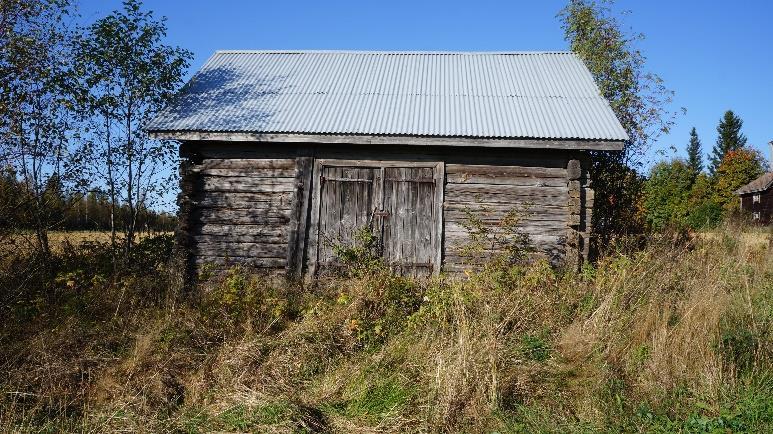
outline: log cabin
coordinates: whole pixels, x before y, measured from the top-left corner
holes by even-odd
[[[773,220],[773,171],[762,175],[753,181],[737,190],[736,193],[740,199],[740,207],[742,211],[748,215],[753,223],[763,225],[769,225]]]
[[[588,256],[594,195],[589,176],[592,151],[620,151],[628,137],[582,61],[571,52],[376,52],[354,51],[217,51],[171,102],[146,128],[153,138],[180,142],[179,245],[186,249],[191,274],[205,264],[225,265],[239,263],[260,269],[285,272],[290,276],[313,276],[337,264],[334,243],[350,243],[359,228],[366,227],[378,236],[378,254],[394,268],[411,275],[459,271],[465,266],[459,249],[469,240],[470,230],[463,220],[479,210],[481,224],[493,226],[515,207],[524,210],[517,224],[536,250],[556,264],[576,267]]]

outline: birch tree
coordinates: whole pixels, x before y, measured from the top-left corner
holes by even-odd
[[[137,218],[142,210],[152,206],[167,190],[175,173],[170,167],[176,162],[174,143],[149,138],[143,129],[148,120],[167,104],[181,84],[192,55],[188,50],[164,44],[167,30],[164,18],[156,19],[151,12],[143,11],[140,0],[125,0],[121,10],[117,10],[90,25],[78,45],[78,61],[85,86],[89,89],[87,111],[90,128],[88,134],[93,147],[96,168],[101,184],[111,203],[111,238],[113,246],[117,246],[116,234],[120,229],[123,233],[122,247],[125,254],[131,250],[137,231]],[[123,204],[126,211],[120,212]]]
[[[591,176],[597,199],[594,207],[593,228],[603,245],[615,236],[638,232],[644,227],[639,205],[642,197],[643,178],[635,170],[642,167],[642,160],[650,145],[662,134],[669,131],[676,114],[668,110],[674,93],[665,87],[661,78],[646,69],[646,58],[636,45],[644,35],[626,31],[611,9],[612,1],[570,0],[567,5],[558,15],[571,50],[582,59],[593,76],[602,94],[610,103],[612,109],[628,134],[629,138],[621,152],[594,152]]]
[[[12,168],[14,174],[22,179],[26,195],[14,199],[25,199],[23,203],[16,203],[12,206],[28,208],[38,251],[46,255],[50,253],[48,232],[62,216],[52,211],[50,187],[80,189],[85,181],[83,174],[83,153],[76,136],[76,123],[74,108],[77,104],[79,91],[73,68],[71,43],[74,33],[69,27],[73,12],[67,0],[15,0],[0,2],[0,154],[1,164]]]

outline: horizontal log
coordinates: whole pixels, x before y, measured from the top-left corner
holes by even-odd
[[[504,194],[524,196],[553,197],[561,197],[567,195],[567,190],[566,186],[546,186],[542,187],[526,186],[494,185],[486,184],[446,184],[446,194],[462,194],[466,193],[473,194]]]
[[[273,244],[281,244],[286,245],[288,241],[287,235],[279,235],[257,234],[241,235],[229,234],[227,235],[193,235],[193,240],[197,243],[205,244],[208,243],[250,243]]]
[[[523,220],[518,222],[517,229],[523,231],[532,228],[566,228],[569,222],[569,216],[567,215],[562,218],[539,220]],[[467,233],[467,231],[464,227],[468,221],[462,220],[450,220],[448,219],[444,221],[444,232],[462,232]],[[490,229],[496,228],[499,223],[498,221],[487,221],[483,220],[482,224]]]
[[[284,210],[258,209],[210,209],[204,208],[193,211],[190,217],[194,223],[213,223],[230,224],[234,225],[239,224],[249,224],[271,226],[280,226],[288,224],[290,219],[289,211]]]
[[[200,193],[192,196],[192,204],[200,208],[239,208],[278,209],[289,210],[291,205],[292,199],[290,192],[256,193],[238,193],[232,192],[222,193],[214,192],[212,193]]]
[[[563,249],[565,238],[565,234],[559,235],[539,235],[531,237],[529,245],[531,248],[542,251],[547,250]],[[459,239],[451,243],[446,243],[444,256],[451,256],[458,255],[462,248],[471,244],[468,242],[462,242],[465,240]],[[496,248],[489,250],[497,251],[501,251],[503,246],[492,246]]]
[[[293,146],[289,146],[286,144],[276,144],[264,143],[257,145],[254,143],[245,143],[237,144],[226,142],[209,142],[207,143],[196,143],[191,150],[206,160],[213,160],[217,159],[222,160],[277,160],[294,159],[297,155],[297,149]]]
[[[561,239],[565,238],[566,232],[566,227],[561,230],[551,233],[529,234],[529,240],[534,245],[549,245],[560,244]],[[469,244],[468,234],[460,232],[449,232],[445,237],[445,245],[446,249],[466,244]]]
[[[196,169],[251,169],[253,170],[262,169],[295,170],[295,159],[256,159],[258,158],[246,159],[237,158],[223,159],[212,158],[203,160],[201,164],[193,166]]]
[[[295,173],[295,169],[266,169],[250,168],[224,169],[220,168],[214,169],[200,168],[194,168],[191,172],[207,176],[230,177],[234,176],[241,177],[266,178],[294,178]]]
[[[195,225],[191,231],[192,235],[234,236],[252,236],[283,237],[288,235],[288,228],[286,225],[274,226],[269,226],[258,224],[242,224],[238,225],[226,224],[214,224],[207,223]]]
[[[470,256],[465,256],[455,252],[449,252],[444,258],[444,266],[462,265],[466,264],[473,265],[479,265],[487,262],[502,254],[504,252],[485,252]],[[527,260],[534,260],[540,258],[556,258],[556,259],[564,257],[565,251],[562,247],[555,246],[545,249],[536,249],[529,252],[525,252]]]
[[[473,202],[464,202],[455,201],[444,203],[444,210],[463,210],[468,209],[474,212],[485,212],[494,211],[507,212],[514,210],[521,213],[528,214],[535,213],[547,209],[563,210],[567,208],[565,204],[559,202],[542,205],[538,207],[531,207],[527,204],[511,203],[495,203]]]
[[[192,258],[195,265],[199,267],[205,265],[230,266],[240,264],[258,268],[282,268],[286,266],[286,258],[259,258],[251,257],[229,256],[207,255],[194,255]]]
[[[466,208],[453,208],[450,206],[444,208],[444,219],[452,221],[465,221],[471,218],[480,219],[484,221],[492,221],[499,222],[509,216],[511,212],[515,212],[515,216],[518,221],[562,220],[563,220],[570,214],[570,210],[565,206],[556,206],[534,207],[524,210],[515,210],[503,208],[490,208],[484,209],[468,207]]]
[[[537,239],[534,237],[549,236],[561,236],[565,235],[568,225],[565,223],[553,226],[546,225],[542,226],[536,225],[531,225],[518,228],[518,232],[527,235],[533,239]],[[470,233],[462,227],[458,226],[449,228],[445,231],[444,238],[446,242],[449,242],[457,240],[469,240]]]
[[[516,228],[517,231],[523,233],[537,234],[547,231],[561,231],[566,230],[570,223],[570,219],[567,217],[560,220],[531,221],[525,222],[519,222]],[[446,221],[444,225],[444,231],[447,237],[451,236],[455,233],[468,234],[469,232],[465,227],[464,221]],[[501,233],[502,230],[498,228],[497,222],[485,222],[481,222],[490,232]]]
[[[522,186],[545,187],[566,187],[567,179],[559,178],[550,178],[523,176],[501,176],[493,178],[485,176],[460,174],[455,174],[447,176],[447,184],[470,184],[493,185]]]
[[[450,192],[446,191],[445,198],[445,204],[449,204],[474,207],[497,205],[504,205],[512,207],[523,208],[531,212],[539,209],[544,206],[565,206],[569,198],[568,194],[563,193],[558,196],[530,196],[517,193],[492,193]]]
[[[454,164],[446,164],[446,172],[449,177],[478,176],[493,179],[501,177],[525,177],[548,178],[555,178],[566,179],[567,173],[566,169],[555,167],[533,166],[488,165]]]
[[[250,257],[259,258],[286,258],[287,248],[286,244],[243,243],[219,242],[208,242],[204,243],[197,243],[193,251],[198,255],[225,256]]]
[[[227,219],[232,216],[235,217],[245,217],[254,218],[256,224],[260,223],[264,219],[281,219],[285,218],[289,219],[290,211],[286,210],[271,208],[230,209],[208,208],[197,208],[191,212],[192,218],[209,218],[214,217]]]
[[[270,178],[236,177],[216,177],[204,176],[199,180],[201,189],[207,191],[232,192],[246,192],[250,193],[259,192],[291,192],[296,189],[293,178],[278,178],[274,179]]]

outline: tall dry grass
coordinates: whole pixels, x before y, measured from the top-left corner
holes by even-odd
[[[130,431],[371,432],[566,432],[580,431],[641,432],[762,431],[773,428],[773,255],[768,243],[746,243],[742,230],[730,228],[720,236],[686,239],[654,235],[643,249],[620,249],[578,273],[555,270],[543,262],[520,266],[491,268],[464,276],[441,276],[424,282],[403,278],[372,264],[345,278],[322,281],[313,286],[290,285],[237,268],[209,280],[199,296],[146,298],[153,288],[175,294],[169,267],[160,262],[153,272],[132,273],[112,282],[84,272],[74,285],[59,279],[62,304],[31,307],[33,315],[17,313],[3,325],[0,430]]]

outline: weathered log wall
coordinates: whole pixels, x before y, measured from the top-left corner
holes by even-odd
[[[566,236],[569,214],[567,205],[568,201],[567,175],[562,160],[554,159],[540,161],[526,161],[519,164],[496,165],[460,164],[446,164],[446,184],[444,210],[445,245],[444,258],[444,271],[457,271],[472,258],[462,255],[464,246],[469,246],[470,240],[468,228],[471,222],[470,213],[479,219],[484,229],[499,237],[512,235],[498,226],[512,211],[518,223],[517,230],[528,235],[535,248],[554,262],[560,262],[564,254],[564,240]],[[493,253],[502,246],[492,246]]]
[[[484,224],[493,227],[512,209],[519,210],[519,229],[528,234],[537,249],[555,262],[565,261],[569,266],[578,266],[587,253],[593,195],[587,176],[588,162],[581,152],[554,150],[486,150],[485,154],[473,149],[438,147],[433,148],[365,146],[291,144],[188,142],[182,148],[179,242],[189,253],[189,267],[194,271],[203,264],[244,263],[263,269],[282,270],[296,276],[309,267],[308,257],[311,209],[315,159],[338,159],[445,163],[442,222],[442,244],[443,270],[458,271],[464,262],[459,249],[469,240],[464,225],[468,210],[474,212]]]
[[[180,238],[184,240],[188,250],[189,267],[193,273],[205,264],[220,266],[225,264],[240,263],[261,269],[285,269],[287,264],[292,205],[296,191],[297,160],[281,152],[256,151],[237,154],[221,152],[214,146],[188,146],[181,148],[182,156],[188,158],[183,165],[182,184]]]

